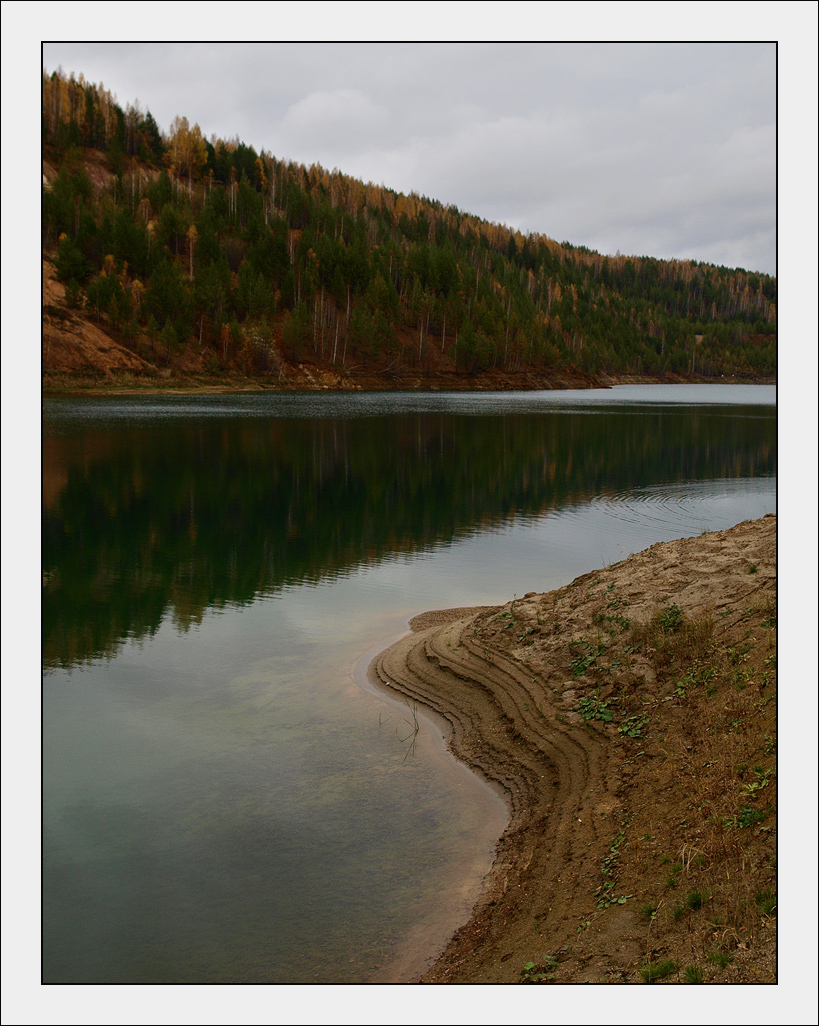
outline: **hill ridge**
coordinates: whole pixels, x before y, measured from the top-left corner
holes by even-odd
[[[66,291],[60,301],[45,303],[49,342],[43,348],[44,383],[53,387],[135,378],[134,384],[262,382],[271,387],[418,387],[452,381],[455,387],[582,387],[625,376],[654,380],[771,380],[776,373],[776,280],[766,275],[685,260],[607,256],[535,233],[525,234],[430,199],[363,182],[339,171],[287,162],[236,140],[205,139],[199,127],[178,116],[165,136],[138,106],[121,107],[102,87],[56,73],[43,79],[43,252]],[[63,322],[92,325],[135,358],[128,370],[106,361],[93,346],[78,363]]]

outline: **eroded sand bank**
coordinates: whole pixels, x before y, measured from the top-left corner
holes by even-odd
[[[640,982],[651,965],[665,965],[669,982],[698,970],[706,981],[771,981],[775,962],[775,858],[776,516],[721,531],[659,544],[547,594],[531,593],[502,607],[437,611],[415,618],[411,633],[379,656],[370,669],[376,680],[444,716],[451,729],[450,747],[457,757],[505,790],[512,816],[473,916],[454,936],[423,982],[514,982],[542,971],[544,980]]]

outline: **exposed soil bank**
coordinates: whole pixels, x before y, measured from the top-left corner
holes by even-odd
[[[627,384],[776,384],[776,379],[707,378],[699,376],[668,375],[664,377],[631,375],[609,375],[591,376],[560,369],[547,373],[510,374],[495,370],[473,375],[450,373],[429,377],[421,375],[393,378],[377,371],[367,372],[341,373],[336,369],[301,365],[289,370],[288,377],[283,379],[253,378],[238,375],[217,379],[194,375],[176,374],[146,375],[124,368],[102,374],[64,373],[46,372],[43,376],[43,394],[95,394],[118,395],[189,394],[224,394],[265,391],[278,392],[345,392],[354,391],[485,392],[600,389]],[[127,351],[108,340],[108,351],[113,359],[123,358]]]
[[[656,545],[617,564],[582,576],[564,588],[544,595],[532,593],[499,608],[442,611],[415,618],[410,634],[376,658],[371,671],[381,683],[437,711],[451,726],[450,747],[458,757],[505,790],[512,819],[498,845],[496,861],[470,921],[458,931],[421,982],[641,982],[651,976],[671,982],[771,982],[775,977],[776,904],[776,516],[722,531]]]
[[[478,375],[451,374],[432,377],[390,378],[376,371],[366,374],[357,373],[346,375],[332,369],[308,368],[301,364],[287,379],[277,380],[236,376],[231,378],[213,379],[201,376],[143,376],[128,370],[113,371],[104,376],[48,372],[43,377],[43,394],[151,395],[158,394],[225,394],[267,391],[276,392],[323,392],[376,391],[460,392],[549,391],[599,389],[628,384],[761,384],[776,385],[776,379],[707,378],[699,376],[682,377],[674,375],[659,377],[632,375],[601,375],[596,377],[557,370],[548,374],[508,374],[498,371],[489,371]],[[113,343],[109,350],[115,358],[121,355],[120,349]]]

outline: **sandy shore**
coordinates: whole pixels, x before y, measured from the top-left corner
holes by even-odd
[[[617,564],[593,572],[550,594],[529,594],[502,607],[438,611],[415,618],[412,632],[379,656],[370,671],[381,684],[433,709],[449,723],[452,753],[506,792],[512,816],[471,919],[455,935],[421,982],[641,982],[649,976],[670,981],[771,982],[775,973],[776,881],[776,516],[722,531],[656,545]]]

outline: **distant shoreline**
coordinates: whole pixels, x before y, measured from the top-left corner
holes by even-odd
[[[153,382],[144,385],[118,384],[115,380],[108,384],[95,383],[86,385],[73,381],[65,381],[59,385],[45,380],[42,387],[42,396],[75,395],[99,395],[122,396],[147,395],[221,395],[266,392],[283,393],[417,392],[421,393],[454,392],[502,393],[516,391],[553,391],[606,389],[620,385],[637,384],[660,384],[667,385],[692,384],[777,385],[777,378],[746,379],[733,377],[707,378],[700,377],[678,378],[632,375],[600,376],[591,383],[581,380],[565,384],[537,387],[518,382],[504,387],[493,387],[479,381],[430,381],[408,382],[398,385],[391,383],[359,385],[353,380],[345,386],[333,386],[303,382],[282,384],[275,382],[246,379],[232,383],[215,383],[200,381],[182,381],[170,380],[166,386]]]

